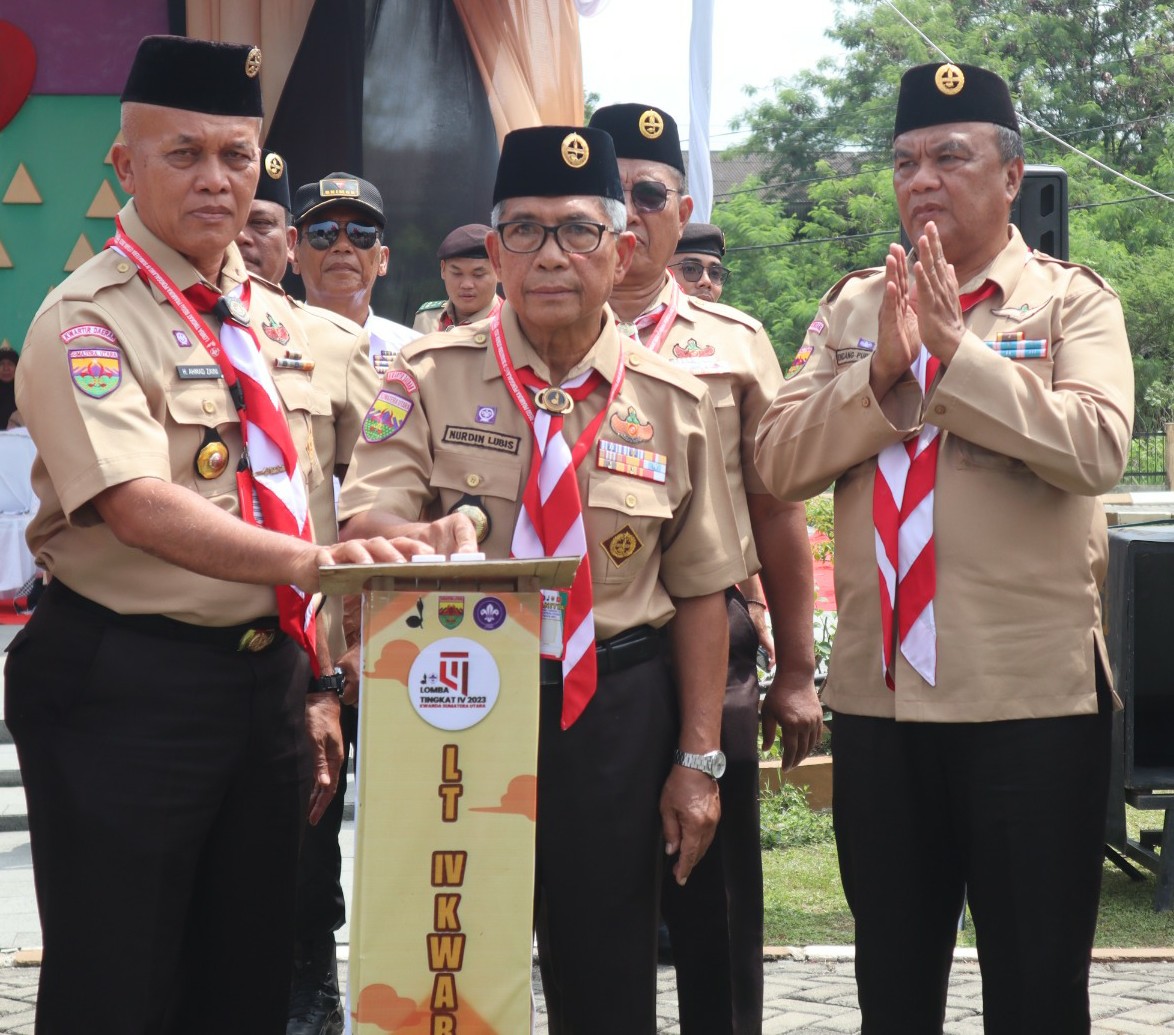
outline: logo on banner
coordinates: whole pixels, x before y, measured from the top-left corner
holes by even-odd
[[[452,637],[436,641],[424,647],[411,666],[408,681],[409,698],[414,709],[423,720],[435,728],[447,731],[456,731],[470,728],[486,717],[496,703],[500,687],[500,671],[491,653],[478,643],[464,638]]]
[[[438,603],[438,615],[440,623],[445,629],[451,630],[457,628],[463,620],[465,607],[465,596],[440,595]]]
[[[504,623],[506,616],[506,608],[504,604],[498,597],[486,596],[477,602],[474,611],[474,620],[478,627],[486,631],[492,631],[498,628]]]

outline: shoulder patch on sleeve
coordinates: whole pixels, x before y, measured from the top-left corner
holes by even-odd
[[[845,286],[854,280],[870,279],[883,273],[883,268],[878,267],[854,271],[841,278],[821,299],[820,304],[832,303],[839,295]]]
[[[427,301],[418,307],[417,312],[422,312],[444,308],[447,300],[443,299],[441,300]]]
[[[63,342],[68,344],[79,338],[86,337],[93,337],[101,339],[111,345],[117,345],[117,339],[112,330],[105,326],[94,324],[80,324],[71,327],[61,332],[60,337]]]

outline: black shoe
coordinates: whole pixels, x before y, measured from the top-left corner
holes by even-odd
[[[322,938],[298,942],[296,947],[286,1035],[341,1035],[344,1025],[338,985],[336,952],[333,934]]]

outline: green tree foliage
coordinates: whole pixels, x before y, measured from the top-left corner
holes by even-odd
[[[895,97],[901,73],[910,65],[942,58],[921,33],[953,60],[985,65],[1007,77],[1021,115],[1028,162],[1063,166],[1069,173],[1070,259],[1094,267],[1122,296],[1135,362],[1139,429],[1170,419],[1174,388],[1174,205],[1108,173],[1053,140],[1058,137],[1107,165],[1165,194],[1174,194],[1174,3],[1120,0],[893,0],[908,22],[886,0],[837,0],[836,23],[827,33],[842,45],[842,55],[776,83],[766,95],[750,93],[752,106],[734,127],[751,131],[745,150],[771,156],[765,177],[718,201],[713,219],[726,229],[733,277],[723,299],[762,318],[785,365],[795,353],[821,295],[851,269],[880,264],[890,242],[898,239],[899,221],[892,193],[890,150]]]

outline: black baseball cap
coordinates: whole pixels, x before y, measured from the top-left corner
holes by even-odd
[[[386,225],[381,194],[373,184],[349,172],[334,172],[322,179],[305,184],[298,188],[294,196],[293,211],[295,221],[299,226],[315,213],[330,206],[343,205],[357,209],[369,215],[381,229]]]

